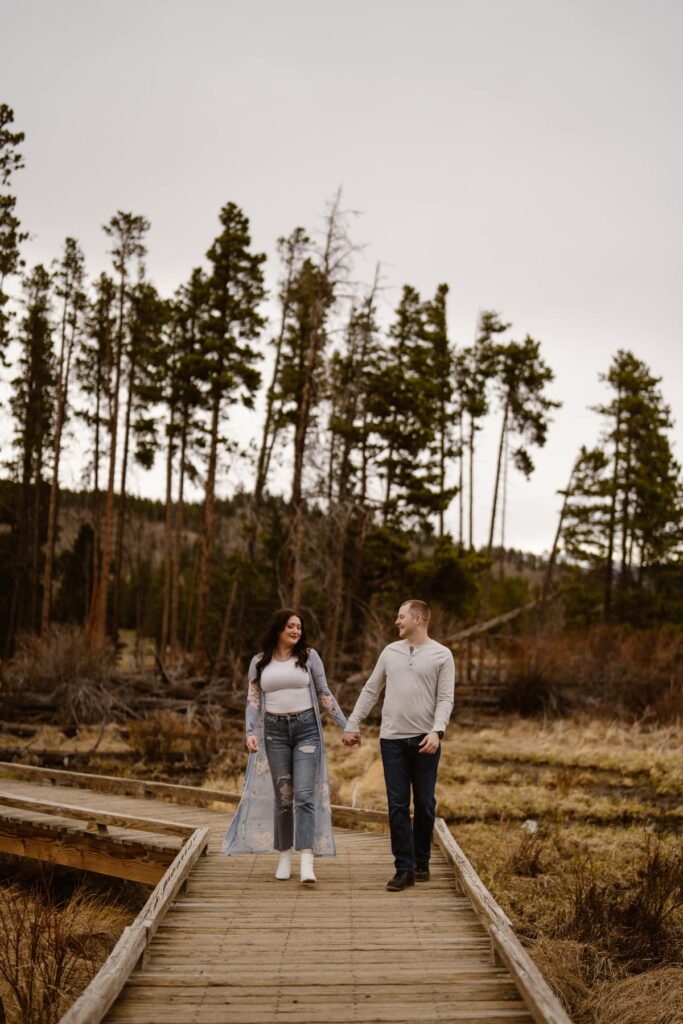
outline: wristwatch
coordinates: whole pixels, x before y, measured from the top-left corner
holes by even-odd
[[[444,731],[442,730],[437,730],[437,733],[440,739],[443,739],[444,733]]]

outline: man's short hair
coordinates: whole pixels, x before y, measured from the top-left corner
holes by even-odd
[[[429,622],[431,615],[431,610],[429,605],[424,601],[416,599],[410,599],[402,602],[402,607],[408,606],[413,614],[421,616],[425,622]]]

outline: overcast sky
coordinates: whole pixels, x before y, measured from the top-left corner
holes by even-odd
[[[376,260],[383,264],[382,316],[387,320],[405,282],[429,296],[441,280],[449,283],[451,336],[458,345],[470,343],[480,309],[496,309],[514,325],[512,337],[535,336],[556,375],[552,396],[562,401],[531,483],[511,472],[508,544],[540,552],[551,545],[559,502],[578,445],[596,441],[600,420],[587,408],[605,395],[597,379],[619,347],[631,349],[663,378],[662,388],[678,422],[683,419],[683,351],[680,309],[683,158],[683,4],[678,0],[344,0],[98,0],[0,0],[0,99],[14,107],[16,128],[26,131],[25,170],[15,177],[19,217],[32,236],[24,251],[29,263],[53,260],[68,234],[80,239],[92,276],[109,265],[102,225],[118,208],[146,215],[153,225],[148,238],[150,278],[167,295],[197,266],[216,232],[220,205],[233,199],[251,219],[255,247],[269,254],[268,282],[276,282],[275,240],[300,224],[314,229],[327,200],[341,183],[346,206],[361,212],[353,227],[354,239],[365,247],[354,274],[359,281],[370,279]],[[494,421],[485,431],[476,506],[478,542],[485,540],[493,474]],[[160,495],[160,475],[135,474],[133,490]],[[675,431],[677,456],[683,456],[683,426]],[[235,486],[234,471],[222,485]]]

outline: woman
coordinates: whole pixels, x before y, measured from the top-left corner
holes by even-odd
[[[282,880],[290,878],[292,846],[300,852],[300,881],[315,883],[314,855],[335,855],[327,768],[320,715],[326,712],[343,730],[348,723],[327,684],[322,662],[316,651],[308,647],[302,617],[292,609],[281,609],[272,616],[262,641],[262,652],[253,657],[249,667],[246,712],[246,743],[249,755],[242,798],[224,840],[223,853],[227,855],[278,850],[279,856],[275,877]]]

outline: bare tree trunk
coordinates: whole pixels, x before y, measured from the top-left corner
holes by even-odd
[[[100,457],[100,423],[101,401],[101,378],[98,371],[98,379],[96,393],[95,428],[93,479],[93,570],[92,589],[90,597],[91,602],[94,593],[100,585],[101,573],[101,507],[99,483]],[[89,601],[87,607],[91,606]]]
[[[65,299],[62,315],[60,350],[57,371],[57,386],[54,435],[53,442],[53,468],[49,502],[47,532],[43,581],[43,596],[40,629],[41,636],[45,634],[49,625],[51,605],[53,563],[55,548],[57,517],[57,500],[59,488],[59,475],[62,433],[66,409],[68,380],[70,371],[71,345],[67,354],[66,321],[68,303]]]
[[[464,548],[464,447],[463,418],[462,411],[459,414],[459,437],[458,452],[459,474],[458,494],[459,522],[458,541],[460,549]]]
[[[321,342],[321,332],[325,309],[318,308],[317,325],[312,331],[305,363],[304,382],[299,406],[294,443],[294,464],[292,490],[293,523],[292,528],[292,603],[295,608],[299,606],[302,589],[302,549],[303,509],[302,502],[303,480],[303,470],[306,451],[306,445],[312,401],[313,379]],[[321,300],[317,305],[322,306]]]
[[[622,506],[621,511],[621,565],[619,577],[619,583],[621,590],[627,586],[630,567],[629,562],[630,511],[632,459],[632,441],[629,437],[625,457],[625,463]]]
[[[541,601],[545,600],[549,592],[562,534],[562,529],[567,508],[570,499],[572,495],[574,478],[578,464],[578,459],[572,469],[565,492],[552,547],[541,591]]]
[[[220,395],[217,391],[213,396],[212,409],[210,447],[205,495],[198,597],[197,619],[194,656],[196,668],[200,671],[205,670],[208,660],[208,619],[215,507],[215,485],[218,449],[218,439],[220,415]]]
[[[94,647],[101,647],[105,642],[109,583],[111,574],[114,524],[114,503],[121,379],[123,352],[124,329],[125,278],[123,274],[119,290],[119,312],[115,360],[113,393],[109,397],[109,459],[108,478],[102,541],[102,555],[100,575],[96,585],[94,586],[87,631]]]
[[[184,648],[186,652],[190,649],[190,638],[196,588],[196,583],[201,551],[201,542],[194,544],[188,598],[188,604],[185,623]]]
[[[475,439],[475,422],[473,417],[470,417],[469,450],[469,492],[468,496],[469,506],[469,546],[470,550],[474,550],[473,537],[473,510],[474,488],[474,461]]]
[[[334,515],[330,514],[328,521],[330,530],[330,552],[327,587],[325,641],[325,658],[329,674],[334,676],[337,668],[339,634],[343,611],[344,556],[346,551],[350,510],[346,501],[336,506]]]
[[[496,472],[492,504],[491,516],[487,549],[487,555],[491,557],[493,545],[500,479],[507,428],[509,409],[509,402],[506,400],[500,434],[497,458]]]
[[[170,630],[172,577],[173,563],[173,524],[174,514],[172,489],[173,477],[174,442],[174,411],[171,407],[167,429],[168,442],[167,447],[165,501],[164,550],[164,563],[160,643],[159,655],[163,664],[166,659]]]
[[[279,379],[282,351],[289,309],[291,288],[294,265],[293,260],[288,266],[288,271],[283,296],[280,328],[276,344],[274,365],[271,380],[266,399],[266,410],[257,466],[256,480],[253,497],[253,503],[256,510],[260,507],[268,475],[272,452],[277,433],[273,423],[274,415],[277,384]]]
[[[500,579],[502,583],[505,576],[505,565],[506,557],[505,553],[507,500],[508,494],[509,447],[509,431],[506,431],[505,436],[503,463],[503,477],[502,496],[501,519],[500,544],[501,548],[500,573]]]
[[[39,570],[41,546],[40,540],[42,472],[43,449],[41,436],[37,450],[34,490],[33,527],[32,558],[31,598],[30,621],[32,630],[37,631],[39,627],[40,587],[40,574]]]
[[[612,478],[612,490],[609,519],[608,534],[608,549],[605,570],[603,615],[604,621],[610,621],[612,608],[614,551],[616,527],[616,510],[619,473],[619,466],[621,458],[620,444],[621,436],[621,397],[619,393],[617,411],[617,420],[615,432],[615,448]]]
[[[185,467],[189,411],[184,408],[181,432],[178,495],[175,512],[172,557],[170,634],[172,663],[176,665],[179,655],[179,603],[181,551],[183,528]]]
[[[238,590],[238,579],[236,575],[232,580],[229,597],[226,607],[221,632],[218,651],[211,675],[212,679],[218,678],[225,662],[227,652],[230,629],[230,625],[233,619]]]
[[[123,545],[126,510],[127,486],[127,474],[129,455],[130,433],[132,406],[135,385],[136,363],[131,361],[129,376],[124,427],[123,449],[121,466],[119,499],[117,511],[116,536],[112,601],[112,633],[115,639],[118,635],[123,551]]]

